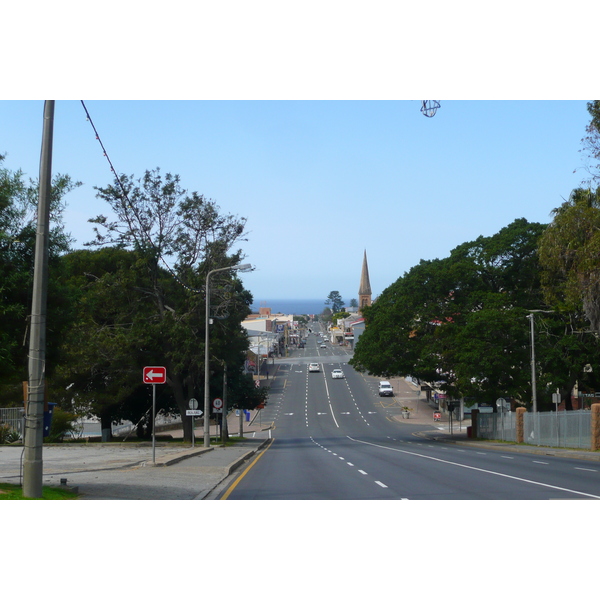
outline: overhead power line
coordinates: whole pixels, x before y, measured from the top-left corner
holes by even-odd
[[[165,260],[153,241],[151,237],[145,228],[136,208],[130,201],[126,190],[110,159],[107,151],[102,141],[95,125],[83,100],[80,100],[86,115],[86,117],[93,129],[97,140],[101,146],[104,156],[106,159],[122,193],[127,205],[132,211],[140,227],[140,230],[154,250],[164,265],[166,269],[178,283],[188,290],[194,293],[202,293],[204,290],[192,288],[181,281]]]

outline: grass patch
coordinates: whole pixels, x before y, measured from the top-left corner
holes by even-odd
[[[62,489],[57,487],[47,486],[43,486],[42,491],[42,500],[69,500],[78,498],[78,494],[66,489]],[[22,486],[6,483],[0,483],[0,500],[32,500],[29,498],[23,498]]]

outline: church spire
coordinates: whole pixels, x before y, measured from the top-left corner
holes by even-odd
[[[359,308],[366,306],[370,306],[372,302],[371,294],[372,295],[369,277],[368,267],[367,260],[366,251],[365,249],[364,254],[361,277],[360,282],[358,294],[359,296]]]

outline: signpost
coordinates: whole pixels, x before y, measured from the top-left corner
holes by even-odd
[[[221,425],[220,432],[222,438],[222,430],[223,426],[222,422],[223,414],[222,416],[223,410],[223,400],[220,398],[213,398],[212,405],[213,413],[221,415],[220,420]],[[217,418],[216,423],[218,426],[219,422],[219,418]]]
[[[152,385],[153,398],[152,405],[152,441],[153,463],[155,463],[155,423],[156,401],[156,384],[166,384],[166,367],[160,366],[147,366],[143,368],[143,382]]]
[[[192,417],[192,429],[191,433],[192,437],[192,448],[194,448],[195,444],[194,419],[193,417],[202,416],[203,411],[198,409],[198,401],[194,398],[190,399],[188,404],[190,408],[186,412],[186,416]]]
[[[143,368],[143,379],[144,383],[149,384],[166,384],[166,368],[161,366],[148,366]]]

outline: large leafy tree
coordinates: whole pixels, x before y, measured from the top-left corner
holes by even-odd
[[[493,236],[480,238],[456,247],[447,258],[421,262],[383,292],[372,306],[365,309],[366,330],[361,336],[351,363],[358,369],[382,376],[409,375],[425,381],[436,382],[455,397],[468,397],[482,401],[491,401],[501,396],[515,396],[525,399],[528,386],[529,345],[526,315],[528,310],[543,308],[538,275],[537,241],[545,226],[519,219]]]
[[[143,344],[139,345],[147,364],[161,364],[167,366],[167,381],[178,409],[183,415],[190,399],[202,393],[203,384],[205,277],[210,270],[239,264],[243,253],[232,249],[243,239],[245,219],[223,214],[214,202],[195,192],[189,193],[181,187],[179,176],[167,174],[163,176],[158,168],[139,178],[121,176],[106,188],[97,188],[98,196],[107,202],[114,214],[111,219],[101,215],[91,221],[97,224],[95,245],[128,249],[135,253],[137,265],[145,274],[134,288],[138,305],[143,306]],[[249,312],[252,296],[228,270],[211,279],[211,313],[215,320],[211,334],[211,387],[216,395],[221,393],[222,373],[226,362],[230,382],[246,391],[247,383],[241,374],[248,342],[240,322]],[[184,436],[191,440],[191,421],[184,419]],[[231,399],[235,405],[235,389],[231,389]]]
[[[579,188],[573,191],[568,199],[561,206],[554,210],[554,219],[540,240],[540,262],[543,269],[542,280],[543,290],[547,301],[559,310],[577,313],[583,311],[593,332],[600,333],[600,188],[594,190]]]
[[[591,334],[585,318],[581,311],[557,310],[550,312],[545,312],[535,315],[536,352],[538,375],[538,387],[542,392],[542,396],[538,400],[539,405],[549,410],[551,394],[558,391],[567,410],[572,409],[571,394],[574,386],[577,382],[580,392],[593,392],[600,388],[600,375],[595,367],[600,361],[600,347],[595,336]]]
[[[589,369],[587,365],[598,365],[600,349],[596,336],[600,333],[600,220],[600,188],[595,189],[576,188],[562,205],[553,211],[554,219],[541,237],[539,245],[539,254],[542,288],[546,302],[551,306],[555,316],[551,317],[544,315],[539,320],[539,325],[546,333],[546,340],[549,345],[549,363],[547,372],[552,374],[549,387],[558,389],[569,407],[570,401],[570,391],[577,381],[582,391],[596,391],[600,385],[596,368]]]
[[[66,410],[101,418],[102,430],[110,430],[111,423],[123,419],[138,421],[148,409],[149,395],[147,387],[142,385],[140,373],[146,361],[156,350],[157,344],[153,337],[155,317],[153,304],[147,294],[139,294],[145,284],[146,274],[143,263],[135,252],[118,248],[108,247],[96,251],[78,250],[63,258],[65,286],[76,300],[77,311],[69,329],[63,337],[61,353],[62,360],[52,383]],[[161,385],[159,401],[162,409],[167,399]]]
[[[26,179],[22,171],[11,171],[2,167],[4,156],[0,155],[0,402],[4,404],[14,404],[22,401],[22,381],[27,380],[28,318],[31,308],[31,296],[35,247],[38,192],[39,188],[37,180]],[[65,207],[64,196],[79,185],[66,175],[56,174],[52,180],[50,204],[49,257],[48,317],[45,376],[50,376],[58,360],[57,350],[62,331],[66,328],[71,317],[72,304],[58,276],[61,268],[60,258],[69,248],[71,240],[62,223],[62,213]]]

